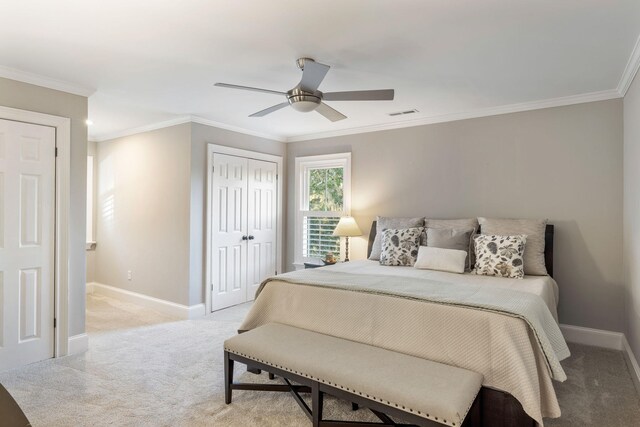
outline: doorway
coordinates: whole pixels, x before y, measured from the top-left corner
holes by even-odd
[[[55,225],[56,131],[54,127],[16,121],[0,119],[0,367],[4,370],[55,357]]]

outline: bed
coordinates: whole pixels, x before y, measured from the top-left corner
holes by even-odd
[[[559,362],[570,355],[557,325],[558,286],[551,276],[526,276],[522,280],[418,270],[411,267],[385,267],[374,261],[363,260],[315,269],[289,273],[266,280],[259,289],[253,306],[240,329],[249,330],[270,322],[276,322],[372,345],[479,372],[485,376],[482,394],[483,426],[525,426],[542,425],[544,417],[559,417],[560,411],[552,381],[567,379]],[[552,251],[553,227],[547,229],[547,253]],[[547,268],[552,272],[552,256]]]

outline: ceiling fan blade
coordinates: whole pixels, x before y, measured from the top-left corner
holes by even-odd
[[[388,100],[394,100],[394,89],[386,89],[384,90],[375,90],[353,91],[335,92],[323,93],[323,99],[330,101],[365,101]]]
[[[289,105],[289,103],[288,102],[285,102],[278,104],[250,115],[249,117],[262,117],[266,115],[281,109]]]
[[[302,89],[308,92],[315,92],[323,80],[327,73],[330,68],[328,65],[322,64],[308,59],[304,62],[303,75],[301,81],[299,85]]]
[[[237,85],[222,83],[215,83],[215,85],[214,86],[227,88],[244,90],[251,91],[267,93],[279,95],[286,95],[286,93],[284,92],[258,88]]]
[[[326,118],[333,122],[339,121],[348,118],[346,116],[322,102],[315,110]]]

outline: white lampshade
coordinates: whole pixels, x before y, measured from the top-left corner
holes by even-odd
[[[353,217],[348,216],[346,217],[341,217],[333,233],[334,236],[346,237],[361,236],[362,233],[355,220]]]

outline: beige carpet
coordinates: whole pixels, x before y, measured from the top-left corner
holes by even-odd
[[[90,349],[86,354],[42,362],[0,374],[0,381],[17,400],[35,427],[82,426],[304,426],[311,425],[289,395],[277,393],[235,392],[233,405],[224,405],[222,374],[222,344],[225,338],[233,335],[250,305],[238,306],[196,321],[175,321],[152,311],[104,297],[90,296],[88,300],[87,329],[90,333]],[[621,352],[571,345],[573,357],[564,363],[570,380],[556,386],[564,416],[558,420],[549,420],[544,425],[555,426],[640,426],[640,404]],[[331,399],[327,406],[328,416],[349,419],[374,419],[364,410],[352,412],[349,404]],[[242,367],[238,367],[238,375],[247,380],[269,381],[265,375],[260,376],[244,373]]]
[[[136,304],[126,302],[96,294],[88,294],[86,304],[86,332],[91,335],[95,333],[122,330],[169,322],[179,320],[177,319],[140,306]]]

